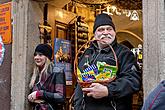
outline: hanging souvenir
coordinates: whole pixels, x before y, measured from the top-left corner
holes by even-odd
[[[5,49],[4,44],[2,40],[2,37],[0,35],[0,67],[2,65],[4,57]]]

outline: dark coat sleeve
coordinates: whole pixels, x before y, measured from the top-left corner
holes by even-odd
[[[109,97],[112,98],[112,97],[115,98],[120,98],[133,94],[134,92],[139,90],[141,85],[141,79],[140,74],[141,74],[138,68],[137,62],[132,52],[128,49],[121,49],[118,55],[118,60],[119,68],[117,74],[117,78],[113,82],[109,83],[107,87],[108,87]]]
[[[74,110],[80,110],[84,109],[82,108],[83,106],[82,102],[83,98],[83,93],[81,88],[79,84],[77,84],[75,90],[73,102],[74,102]]]

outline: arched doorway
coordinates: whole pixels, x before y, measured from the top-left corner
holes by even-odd
[[[138,47],[138,45],[143,43],[143,39],[141,37],[134,33],[130,31],[124,30],[121,30],[117,31],[117,38],[118,42],[127,46],[128,45],[128,46],[132,45],[133,47],[132,48]],[[131,44],[128,44],[129,42]]]

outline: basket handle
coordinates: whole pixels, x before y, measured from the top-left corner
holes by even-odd
[[[102,40],[90,40],[88,41],[84,44],[82,45],[78,51],[75,56],[74,63],[74,73],[77,79],[78,79],[77,76],[77,68],[76,70],[78,63],[77,65],[78,61],[78,57],[77,59],[79,53],[80,53],[83,47],[84,47],[89,43],[95,41],[100,41]],[[111,49],[113,53],[116,63],[116,66],[118,70],[118,60],[115,52],[113,48],[110,44],[107,44]],[[102,41],[103,42],[105,43],[107,42]]]

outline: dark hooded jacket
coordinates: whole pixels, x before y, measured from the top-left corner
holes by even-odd
[[[165,103],[164,105],[165,99],[165,80],[162,81],[150,92],[145,101],[143,105],[142,110],[165,110]]]
[[[84,95],[83,94],[82,90],[79,84],[77,84],[75,91],[74,102],[74,106],[75,110],[115,110],[114,107],[117,110],[132,110],[131,105],[132,107],[132,94],[140,89],[141,83],[140,84],[141,81],[140,74],[136,59],[135,58],[133,53],[126,47],[120,44],[118,44],[116,38],[115,40],[111,45],[113,48],[116,54],[118,61],[118,70],[117,75],[115,80],[111,82],[107,85],[108,91],[108,96],[100,99],[95,99],[91,97]],[[94,41],[90,46],[90,47],[86,49],[84,53],[81,57],[79,61],[79,64],[80,72],[86,60],[85,55],[89,55],[89,64],[96,64],[97,61],[104,62],[105,62],[110,65],[116,65],[116,62],[114,56],[110,47],[109,46],[105,48],[100,50],[98,47],[97,43]]]

